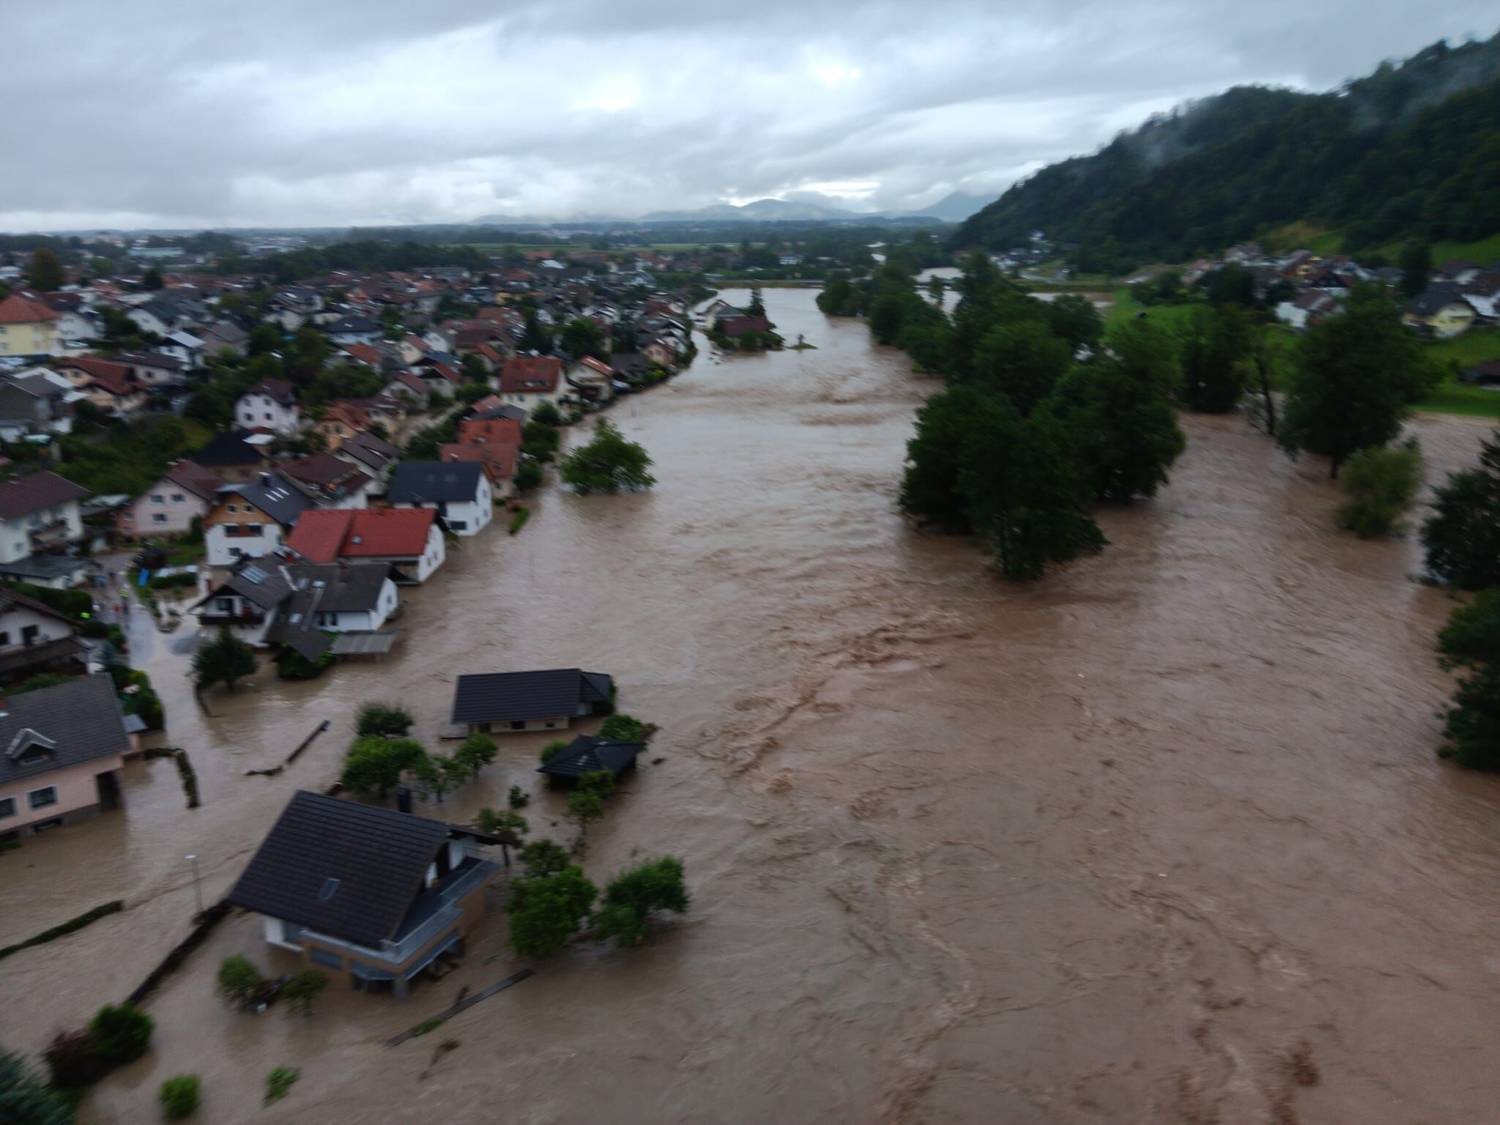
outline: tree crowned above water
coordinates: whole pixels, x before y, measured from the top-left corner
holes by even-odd
[[[650,472],[651,458],[640,444],[628,440],[609,419],[600,419],[593,440],[569,453],[561,465],[561,474],[564,481],[581,493],[603,492],[609,493],[650,488],[656,481]]]

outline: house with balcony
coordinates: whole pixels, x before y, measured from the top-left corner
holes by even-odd
[[[477,845],[500,842],[472,830],[401,812],[301,791],[294,795],[228,895],[226,900],[261,917],[267,943],[324,972],[342,986],[406,998],[413,982],[425,973],[436,977],[463,955],[464,947],[487,912],[486,887],[499,868],[477,854]]]
[[[261,472],[255,481],[221,486],[214,503],[203,519],[206,561],[212,567],[231,567],[243,559],[263,557],[279,549],[301,513],[316,506],[314,499],[299,486],[278,472]]]
[[[87,670],[88,647],[76,634],[74,621],[39,601],[9,587],[0,587],[0,681],[18,681],[43,672],[79,674]]]
[[[121,805],[119,777],[125,755],[134,749],[110,676],[100,673],[8,697],[0,717],[0,840],[13,840],[86,819]]]
[[[55,560],[59,566],[43,561],[82,541],[85,536],[80,503],[89,494],[87,490],[51,471],[41,471],[0,484],[0,575],[19,577],[45,585],[68,586],[86,564],[83,560]],[[54,570],[58,573],[50,578],[44,571]]]

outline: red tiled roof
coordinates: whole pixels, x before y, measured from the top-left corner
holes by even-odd
[[[332,562],[340,558],[391,557],[414,557],[424,552],[436,514],[433,509],[312,509],[301,514],[292,530],[286,545],[313,562]]]
[[[98,386],[119,397],[126,397],[136,390],[130,366],[92,356],[77,356],[58,363],[56,367],[81,371],[87,375],[90,383]]]
[[[359,362],[374,366],[379,366],[382,359],[381,353],[372,345],[357,343],[344,346],[342,350],[352,358]]]
[[[517,420],[510,418],[498,418],[494,419],[469,419],[460,423],[457,434],[458,444],[472,445],[485,444],[520,445],[522,441],[521,426]]]
[[[506,361],[500,379],[500,389],[506,393],[551,392],[556,390],[561,374],[562,367],[560,358],[548,356],[515,356]]]
[[[56,321],[59,314],[40,301],[24,293],[14,293],[0,302],[0,324],[21,324]]]

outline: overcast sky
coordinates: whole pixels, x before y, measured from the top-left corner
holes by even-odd
[[[0,129],[0,230],[122,226],[332,225],[467,220],[483,214],[624,214],[815,190],[860,208],[918,208],[954,190],[993,193],[1042,164],[1097,147],[1118,131],[1185,100],[1248,81],[1324,89],[1443,37],[1493,34],[1500,19],[1494,0],[1452,0],[1437,6],[1402,0],[905,0],[901,2],[586,0],[44,0],[0,0],[5,29],[0,96],[10,108]]]

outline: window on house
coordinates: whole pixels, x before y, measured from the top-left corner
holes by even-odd
[[[171,498],[173,502],[181,502],[185,500],[184,494],[180,493],[172,493]]]
[[[524,730],[526,725],[525,721],[511,721],[509,724],[510,729],[515,730]]]
[[[56,804],[58,799],[56,786],[49,786],[44,788],[32,791],[28,795],[29,808],[36,809],[43,808]]]
[[[152,513],[152,522],[157,523],[166,523],[168,516],[164,513]]]
[[[0,819],[13,816],[17,813],[16,800],[12,796],[5,798],[0,798]]]
[[[227,597],[216,598],[215,605],[217,612],[227,614],[232,613],[234,609],[234,599]]]
[[[33,624],[24,626],[21,631],[21,637],[22,643],[29,646],[35,643],[38,638],[39,630],[39,626]]]
[[[457,532],[466,530],[466,522],[450,520],[449,525],[453,531]]]
[[[10,643],[10,636],[9,631],[0,631],[0,647],[7,647]]]
[[[161,494],[151,494],[151,503],[160,504],[165,502],[165,497]]]

